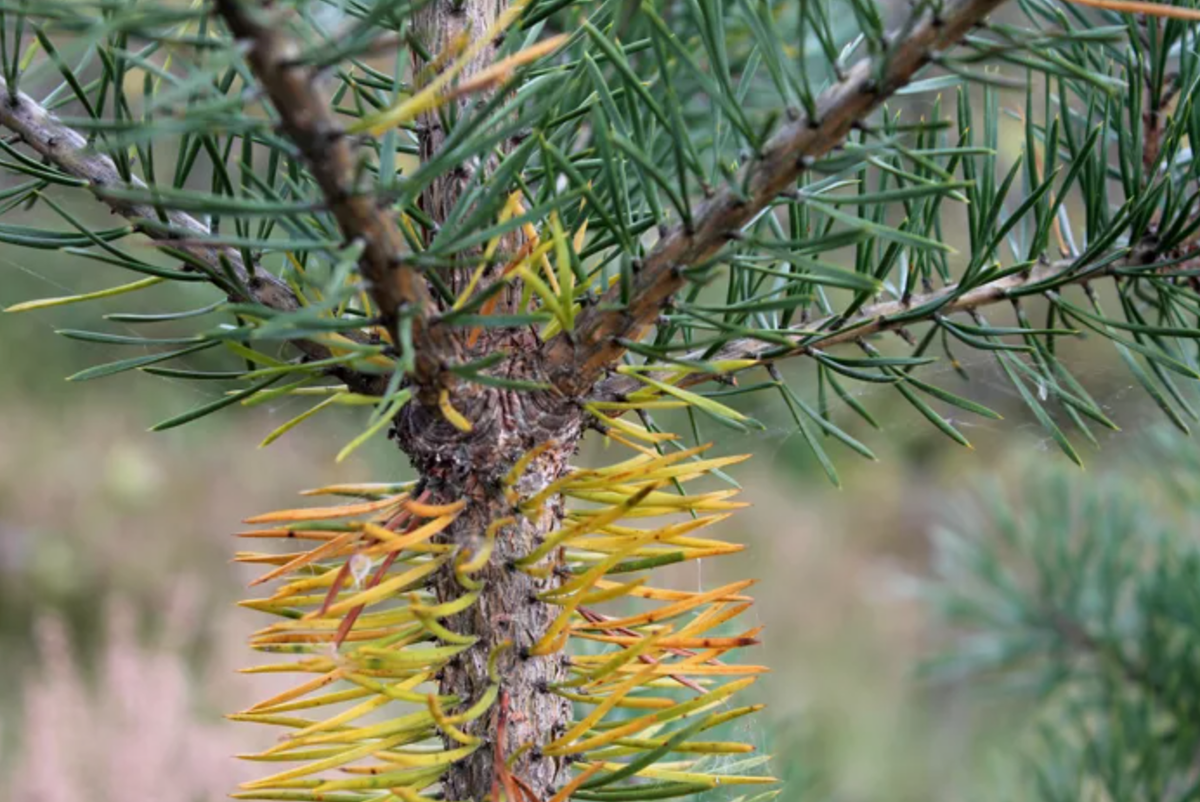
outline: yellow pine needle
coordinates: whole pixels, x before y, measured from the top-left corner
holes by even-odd
[[[418,670],[439,665],[453,658],[477,642],[479,638],[473,638],[468,643],[417,649],[402,648],[407,644],[396,644],[402,647],[398,649],[393,647],[387,648],[365,645],[355,650],[351,656],[358,663],[381,663],[391,670],[413,669]]]
[[[247,518],[243,522],[249,524],[272,523],[285,523],[303,521],[313,521],[345,518],[383,511],[398,506],[408,496],[404,493],[375,501],[331,507],[320,507],[277,511]]]
[[[411,391],[404,390],[390,403],[385,411],[380,415],[379,419],[347,444],[335,457],[335,463],[341,463],[346,459],[364,443],[389,425],[401,408],[410,400],[412,395]]]
[[[248,790],[257,790],[279,785],[287,781],[306,777],[327,769],[341,767],[349,763],[390,747],[393,743],[402,740],[404,736],[398,736],[376,743],[371,743],[345,750],[338,756],[314,762],[259,780],[241,784],[241,788]]]
[[[661,652],[661,640],[672,633],[668,628],[660,632],[639,638],[627,648],[619,650],[615,653],[595,655],[572,661],[574,666],[580,669],[580,676],[564,684],[571,687],[577,686],[586,691],[593,691],[612,683],[623,684],[621,673],[633,673],[650,677],[652,672],[642,669],[641,665],[636,663],[655,665]]]
[[[692,700],[678,704],[667,710],[655,712],[615,727],[586,741],[568,743],[559,745],[560,739],[553,744],[543,748],[543,753],[549,756],[556,756],[575,753],[584,753],[612,743],[619,739],[639,732],[653,725],[662,724],[708,708],[719,703],[733,694],[753,684],[755,678],[747,678],[729,683]],[[659,668],[657,664],[644,667],[650,671]],[[629,681],[640,677],[640,673]]]
[[[357,623],[362,626],[377,628],[393,627],[417,620],[417,615],[411,602],[409,606],[361,615]],[[473,592],[440,604],[419,607],[421,614],[438,619],[455,615],[467,609],[477,601],[479,593]],[[343,622],[338,618],[314,618],[279,622],[261,632],[275,632],[295,630],[311,631],[316,630],[336,630]]]
[[[683,772],[659,769],[652,766],[639,771],[636,776],[668,782],[674,782],[708,786],[710,789],[728,785],[757,785],[774,784],[779,782],[777,778],[766,776],[710,774]],[[617,763],[605,763],[604,768],[614,771],[624,768],[625,764]]]
[[[427,705],[431,716],[441,732],[449,738],[473,750],[478,746],[480,739],[464,732],[455,726],[450,717],[448,717],[442,709],[434,694],[429,694],[427,698]]]
[[[364,702],[354,706],[324,721],[313,724],[292,734],[286,742],[265,751],[262,755],[270,755],[276,753],[282,748],[292,748],[309,736],[343,728],[347,723],[370,713],[394,701],[393,697],[386,695],[377,695]],[[397,691],[410,691],[425,680],[424,674],[397,683],[392,686]],[[362,693],[363,689],[356,689],[357,693]]]
[[[517,0],[500,13],[488,31],[478,34],[456,59],[422,89],[389,109],[364,117],[347,129],[350,134],[366,133],[377,136],[389,129],[397,127],[439,107],[450,100],[447,89],[460,72],[516,20],[529,0]]]
[[[388,684],[367,676],[353,672],[347,672],[344,677],[345,680],[373,693],[384,695],[394,700],[415,704],[425,704],[425,695],[404,689],[397,684]],[[416,674],[406,679],[405,683],[410,681],[416,684],[421,684],[430,680],[433,675],[428,672]],[[447,697],[447,702],[456,704],[458,700],[453,697]]]
[[[335,495],[360,497],[365,496],[390,496],[412,487],[416,483],[410,482],[402,483],[371,483],[337,484],[301,491],[299,495],[304,496]]]
[[[631,592],[632,596],[663,601],[679,601],[694,595],[692,592],[657,588],[640,587]],[[723,596],[719,601],[725,602],[734,601],[751,601],[751,597],[738,595]],[[616,584],[610,580],[602,580],[597,583],[597,587],[605,587]]]
[[[760,642],[756,636],[762,631],[760,627],[743,635],[730,637],[689,637],[676,635],[662,638],[658,644],[661,649],[718,649],[727,650],[758,645]],[[643,639],[639,636],[601,635],[580,632],[575,637],[620,645],[632,645]]]
[[[254,636],[249,642],[252,647],[267,647],[288,644],[307,644],[326,643],[334,639],[335,631],[326,632],[277,632]],[[373,640],[396,633],[390,628],[365,628],[359,623],[352,632],[348,633],[345,637],[345,642],[352,642],[366,640]]]
[[[450,525],[457,518],[456,514],[451,513],[434,519],[403,535],[398,535],[383,527],[376,524],[368,523],[363,524],[363,530],[377,537],[382,541],[381,545],[367,549],[365,553],[372,556],[379,556],[412,548],[438,534]]]
[[[293,752],[267,756],[243,753],[235,755],[238,759],[257,762],[294,762],[321,759],[339,754],[344,751],[345,747],[327,747],[327,748]]]
[[[476,743],[453,750],[442,750],[430,752],[388,752],[380,753],[378,757],[390,763],[410,768],[425,767],[446,766],[463,759],[478,749],[478,738]],[[356,769],[350,768],[347,772],[352,772]]]
[[[616,619],[611,619],[598,623],[585,622],[575,625],[575,629],[606,629],[631,628],[665,621],[683,614],[696,607],[727,595],[737,593],[756,584],[756,580],[745,580],[732,583],[705,593],[698,594],[691,598],[667,605],[648,612]]]
[[[645,411],[678,409],[688,407],[689,403],[679,400],[665,400],[658,399],[638,402],[628,401],[594,401],[589,403],[592,408],[602,411],[620,411],[641,410]]]
[[[409,498],[403,502],[403,507],[411,513],[420,517],[430,518],[457,513],[466,506],[466,499],[460,499],[450,503],[442,504],[430,504]]]
[[[271,697],[248,708],[244,713],[252,713],[261,712],[266,709],[274,708],[332,684],[342,678],[342,669],[335,669],[334,671]]]
[[[727,501],[738,495],[738,490],[725,490],[690,496],[684,496],[663,492],[654,492],[635,510],[631,510],[629,517],[651,517],[679,512],[719,512],[740,509],[749,505],[743,502]],[[566,494],[577,499],[603,504],[613,504],[639,490],[635,487],[628,487],[625,492],[610,491],[574,492]],[[590,516],[590,510],[573,510],[570,516],[579,520]]]
[[[580,523],[560,529],[546,538],[542,545],[533,551],[526,557],[516,561],[518,566],[526,566],[535,564],[556,548],[567,542],[572,538],[582,536],[595,529],[618,520],[626,515],[655,490],[656,485],[648,485],[647,487],[606,510],[602,510]],[[562,591],[560,587],[556,592]]]
[[[1144,14],[1150,16],[1192,21],[1200,20],[1200,10],[1189,8],[1138,0],[1068,0],[1080,5],[1123,13],[1138,14]]]
[[[18,303],[3,309],[7,313],[17,313],[44,309],[111,297],[137,291],[146,288],[162,283],[166,279],[159,277],[151,277],[119,286],[93,292],[69,296],[47,298]]]
[[[602,770],[604,769],[604,764],[597,763],[592,765],[580,774],[575,777],[555,793],[548,802],[567,802],[576,791],[585,783]]]
[[[406,786],[394,786],[390,790],[393,795],[402,802],[434,802],[436,801],[429,797],[422,796],[414,788]],[[390,802],[390,797],[379,801],[381,802]]]
[[[314,723],[298,731],[279,744],[252,757],[259,760],[278,758],[280,754],[287,755],[287,750],[291,750],[303,743],[306,736],[316,733],[324,733],[332,731],[344,731],[348,729],[344,725],[348,722],[374,711],[392,701],[385,697],[374,697],[338,715],[324,721]]]
[[[638,674],[628,679],[616,688],[590,713],[573,726],[563,735],[542,747],[543,754],[554,757],[557,753],[568,754],[566,747],[590,730],[603,719],[612,708],[625,697],[640,686],[643,680],[650,677],[653,666],[643,666]],[[646,641],[652,642],[653,638]]]
[[[574,330],[574,299],[576,276],[571,263],[572,259],[570,246],[562,227],[557,212],[551,212],[549,219],[554,246],[558,278],[560,288],[559,305],[562,311],[561,324],[564,329],[569,332]]]
[[[659,433],[651,432],[643,427],[618,417],[610,417],[597,410],[590,402],[584,405],[586,410],[599,420],[604,426],[616,429],[622,433],[640,440],[651,443],[661,443],[677,439],[677,435],[666,433]]]
[[[479,638],[454,632],[441,624],[437,617],[427,613],[425,609],[414,603],[410,605],[413,613],[420,622],[427,634],[434,636],[440,642],[450,644],[473,645]]]
[[[309,409],[292,418],[268,434],[259,445],[259,448],[265,448],[297,426],[338,401],[340,394],[335,394],[321,401]]]
[[[684,537],[698,530],[723,522],[730,517],[729,513],[721,514],[707,515],[667,525],[658,530],[659,534],[659,540],[666,541]],[[642,530],[617,524],[608,524],[600,530],[606,535],[622,537],[638,536]],[[718,544],[722,541],[710,541]]]
[[[339,704],[360,699],[371,694],[370,690],[359,688],[354,688],[335,692],[310,699],[282,703],[282,704],[262,709],[263,714],[273,714],[305,709],[311,709],[326,706]]]
[[[473,428],[469,420],[458,411],[451,403],[448,389],[444,389],[439,393],[438,405],[443,417],[462,433],[470,433]]]
[[[617,367],[618,372],[628,375],[651,372],[662,375],[679,376],[710,372],[724,374],[741,371],[760,364],[759,360],[749,359],[732,359],[728,360],[718,360],[706,363],[702,366],[682,364],[625,365]]]
[[[533,461],[550,449],[558,445],[556,440],[548,440],[534,447],[521,456],[505,476],[502,483],[509,487],[514,486],[520,479]]]
[[[630,582],[603,589],[581,592],[581,604],[590,606],[609,601],[629,595],[640,586],[644,585],[647,579],[643,577]],[[595,582],[591,587],[595,588]]]
[[[661,393],[665,393],[716,416],[725,418],[744,423],[750,420],[747,416],[734,409],[712,399],[658,380],[639,372],[629,373],[640,381],[649,385]],[[644,396],[639,395],[642,391],[638,391],[629,395],[630,400],[637,400]]]
[[[326,616],[339,616],[360,605],[365,606],[387,599],[421,581],[433,573],[447,561],[448,557],[439,557],[386,580],[373,587],[352,595],[346,599],[338,601],[331,605],[326,612]],[[306,614],[305,618],[316,618],[319,611]]]
[[[229,720],[243,722],[260,723],[291,728],[307,726],[313,723],[312,720],[268,714],[238,713],[226,716]]]
[[[462,553],[467,557],[456,566],[456,571],[468,575],[476,573],[481,570],[489,561],[494,549],[497,533],[505,526],[515,523],[515,519],[511,517],[506,517],[498,520],[489,525],[485,533],[485,543],[473,556],[468,548]]]
[[[699,657],[712,660],[717,656],[715,652],[711,655],[707,654],[698,657],[695,663],[683,661],[669,664],[657,663],[653,665],[653,674],[663,676],[736,676],[757,675],[769,673],[770,669],[766,666],[744,665],[706,664],[699,662]],[[633,670],[632,666],[618,669],[618,673],[627,673]]]
[[[556,275],[549,261],[548,254],[554,247],[553,241],[543,244],[536,228],[531,223],[526,223],[523,227],[523,232],[527,240],[535,246],[534,252],[530,259],[523,264],[527,268],[535,262],[545,275],[553,292],[556,296],[562,291]]]
[[[640,537],[631,537],[618,549],[584,573],[559,585],[543,594],[543,598],[554,601],[572,594],[576,594],[574,601],[575,605],[582,603],[582,594],[589,590],[614,567],[654,536],[655,530],[645,531]]]
[[[718,755],[725,754],[748,754],[755,751],[754,745],[737,742],[710,742],[689,741],[672,746],[672,752],[691,754]],[[635,739],[619,739],[615,745],[622,748],[620,753],[627,754],[652,750],[663,746],[670,740],[666,738],[657,738]]]
[[[485,247],[482,258],[467,285],[451,307],[457,311],[470,299],[500,243],[503,236],[496,236],[491,239]],[[510,194],[500,211],[497,218],[497,223],[502,225],[516,214],[521,214],[517,210],[521,208],[519,191]]]
[[[696,636],[701,633],[709,631],[724,623],[737,617],[753,606],[753,602],[747,602],[734,605],[716,604],[690,621],[678,631],[680,636]]]
[[[629,709],[652,710],[665,709],[677,704],[676,700],[664,697],[642,697],[627,697],[615,704],[615,707]],[[591,704],[595,705],[602,704],[608,697],[582,693],[574,693],[560,687],[555,690],[556,694],[566,699],[583,704]]]
[[[678,479],[682,482],[708,474],[728,466],[740,463],[748,459],[750,455],[738,455],[663,466],[657,466],[647,470],[632,471],[625,475],[607,477],[607,482],[593,482],[583,483],[582,490],[590,487],[610,485],[631,480],[642,482],[658,481],[666,479]]]
[[[556,50],[571,37],[566,34],[559,34],[537,43],[499,61],[476,73],[456,86],[449,94],[449,99],[489,89],[509,78],[515,69],[530,63]]]
[[[656,545],[635,550],[628,556],[635,557],[652,557],[672,553],[680,553],[693,560],[692,555],[699,553],[708,556],[719,556],[744,551],[745,547],[739,544],[727,544],[715,541],[685,538],[673,538],[655,537],[650,540]],[[610,553],[619,547],[622,539],[618,538],[613,539],[593,540],[589,538],[572,543],[572,547],[581,551],[600,553]]]
[[[519,267],[515,273],[525,282],[526,288],[536,294],[541,302],[544,309],[550,313],[563,325],[567,320],[566,314],[556,293],[539,277],[526,267]]]
[[[315,673],[325,675],[333,673],[338,667],[332,657],[323,657],[321,658],[311,658],[295,662],[260,665],[240,669],[238,673],[249,674],[288,673]]]
[[[269,581],[285,574],[293,572],[306,565],[326,557],[334,555],[362,536],[359,532],[347,532],[326,542],[319,546],[292,559],[286,563],[256,578],[249,583],[252,587]]]
[[[740,548],[740,544],[728,544],[722,541],[708,539],[687,537],[687,533],[708,526],[708,521],[721,516],[705,516],[651,530],[654,534],[649,543],[657,549],[663,545],[676,547],[669,550],[678,550],[682,543],[691,548],[709,549]],[[596,532],[574,542],[571,547],[580,551],[608,553],[621,546],[629,537],[641,537],[647,530],[615,524],[609,524],[597,529]],[[694,524],[689,527],[682,524]]]
[[[330,332],[314,336],[314,341],[320,342],[330,348],[331,353],[334,357],[352,353],[360,347],[358,343],[340,334]],[[395,361],[381,354],[373,353],[367,353],[361,355],[361,361],[385,370],[392,370],[395,366]]]
[[[423,709],[381,723],[355,728],[345,728],[336,732],[319,733],[299,738],[292,738],[284,745],[289,748],[302,745],[307,746],[335,743],[353,744],[380,739],[403,738],[411,738],[413,733],[423,733],[432,726],[433,720],[428,711]],[[404,740],[397,740],[397,745]]]
[[[610,429],[603,433],[607,444],[609,440],[613,441],[646,455],[651,456],[656,453],[654,450],[636,443],[617,433]]]
[[[671,465],[702,453],[713,446],[711,442],[703,445],[659,456],[640,455],[616,464],[597,469],[592,469],[585,472],[577,472],[577,479],[571,486],[585,486],[600,477],[608,481],[612,481],[638,475],[639,473]]]
[[[389,789],[402,785],[423,789],[438,779],[443,772],[441,767],[433,768],[409,769],[366,777],[347,780],[328,781],[316,787],[317,793],[326,794],[335,791],[377,789]]]

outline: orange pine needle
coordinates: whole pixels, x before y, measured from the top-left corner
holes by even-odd
[[[306,508],[278,511],[264,514],[245,519],[244,523],[251,524],[325,520],[353,517],[383,510],[396,506],[407,498],[407,493],[375,501],[355,504],[327,507]]]
[[[1074,3],[1090,7],[1123,13],[1142,14],[1150,16],[1191,21],[1200,21],[1200,10],[1138,0],[1068,0]]]

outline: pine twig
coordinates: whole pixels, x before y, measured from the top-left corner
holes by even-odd
[[[133,175],[127,183],[111,158],[92,149],[84,135],[61,122],[43,106],[24,92],[11,93],[5,80],[0,77],[0,126],[13,132],[32,150],[67,175],[84,180],[95,196],[118,214],[137,225],[144,220],[158,220],[161,212],[150,204],[130,202],[109,194],[106,190],[131,187],[145,190],[146,184]],[[204,242],[213,235],[207,225],[184,211],[167,210],[167,227],[138,227],[149,238],[168,243],[204,268],[216,284],[228,290],[230,299],[236,302],[256,303],[284,312],[298,310],[299,302],[291,288],[279,278],[255,265],[247,266],[237,248]],[[359,392],[376,394],[381,381],[379,376],[363,374],[344,368],[336,368],[329,371]],[[330,350],[316,341],[298,340],[294,343],[308,359],[319,360],[332,356]],[[229,280],[227,271],[231,271],[236,281]]]
[[[737,339],[727,343],[713,355],[699,349],[685,354],[679,359],[696,361],[750,360],[771,361],[796,356],[810,355],[815,351],[933,320],[937,317],[971,311],[1004,301],[1114,276],[1121,271],[1154,264],[1163,255],[1138,247],[1121,259],[1100,257],[1095,260],[1100,266],[1091,269],[1073,258],[1040,264],[1027,272],[1009,275],[964,291],[957,283],[935,291],[901,300],[884,301],[864,307],[851,321],[837,314],[777,333],[797,336],[797,345],[792,348],[752,338]],[[596,398],[613,398],[642,387],[641,383],[624,375],[616,375],[598,385]],[[1197,270],[1200,248],[1193,249],[1157,269],[1155,275],[1164,276]],[[696,372],[679,383],[686,386],[712,380],[728,374]],[[813,333],[828,328],[829,334]]]
[[[419,386],[430,388],[441,374],[440,359],[449,349],[445,335],[426,322],[436,307],[420,270],[404,259],[404,238],[392,214],[380,206],[374,193],[361,191],[357,185],[360,158],[352,142],[334,116],[327,95],[319,88],[319,70],[298,60],[298,48],[277,25],[270,24],[237,0],[216,0],[216,8],[234,36],[247,45],[247,61],[279,115],[282,130],[298,148],[347,241],[364,245],[358,265],[385,327],[398,345],[402,340],[400,332],[406,317],[411,319],[415,374]]]
[[[817,117],[799,116],[773,137],[736,179],[703,207],[690,230],[681,224],[663,236],[638,269],[628,305],[621,305],[620,287],[612,287],[598,304],[579,314],[574,332],[563,332],[548,344],[547,356],[550,374],[557,387],[570,396],[583,396],[625,351],[622,341],[637,340],[653,324],[665,302],[684,285],[683,270],[714,257],[732,236],[783,193],[791,189],[812,160],[836,148],[855,126],[941,52],[951,47],[1005,0],[954,0],[943,5],[939,14],[927,13],[902,40],[892,42],[889,50],[877,58],[859,61],[841,81],[824,92],[817,102]]]

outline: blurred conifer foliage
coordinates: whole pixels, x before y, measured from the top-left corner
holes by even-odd
[[[1135,801],[1193,799],[1200,790],[1195,754],[1200,750],[1197,624],[1200,619],[1200,547],[1200,456],[1192,443],[1159,430],[1151,443],[1119,471],[1097,479],[1044,466],[1033,468],[1013,488],[990,484],[956,525],[938,536],[936,577],[926,587],[933,602],[962,635],[933,666],[934,675],[989,684],[1009,701],[1024,696],[1029,705],[1020,728],[1022,797],[1053,802],[1094,798]]]
[[[35,272],[40,251],[74,254],[115,280],[104,291],[17,303],[8,313],[93,301],[104,319],[61,336],[126,348],[129,355],[71,376],[78,383],[138,371],[223,389],[217,398],[155,424],[158,431],[286,396],[307,398],[312,406],[265,437],[264,445],[335,408],[364,420],[338,461],[372,437],[391,437],[419,479],[317,488],[323,503],[251,517],[244,537],[296,547],[240,552],[271,589],[245,606],[271,618],[251,639],[267,661],[252,671],[297,673],[295,687],[234,716],[288,734],[253,759],[265,770],[235,796],[263,800],[546,802],[670,799],[726,788],[744,802],[775,796],[765,757],[726,737],[727,725],[757,709],[734,696],[766,668],[733,659],[760,634],[742,622],[750,581],[681,591],[655,569],[740,551],[704,530],[739,508],[732,458],[707,450],[705,428],[757,429],[743,398],[755,394],[783,405],[831,482],[841,460],[875,456],[846,421],[877,422],[855,397],[862,385],[878,385],[954,442],[969,446],[959,420],[999,417],[981,402],[944,387],[929,366],[983,353],[1069,460],[1113,422],[1073,371],[1078,339],[1101,340],[1180,432],[1200,420],[1187,395],[1200,374],[1198,139],[1200,63],[1193,0],[1170,4],[1109,0],[667,0],[3,0],[0,16],[0,240]],[[1083,650],[1111,648],[1071,612],[1072,596],[1052,637]],[[589,431],[617,446],[612,465],[575,465],[577,447]],[[1118,539],[1069,560],[1106,572]],[[1188,688],[1150,674],[1153,693],[1189,706]],[[807,363],[811,382],[788,381],[776,365],[789,357]],[[1143,654],[1125,671],[1152,672],[1155,660]]]

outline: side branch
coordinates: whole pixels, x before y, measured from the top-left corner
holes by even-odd
[[[833,346],[1003,302],[1054,291],[1067,286],[1079,285],[1139,268],[1147,268],[1162,277],[1196,271],[1200,250],[1190,250],[1156,269],[1152,267],[1163,255],[1137,248],[1122,258],[1098,258],[1099,266],[1091,269],[1071,258],[1042,264],[1026,272],[1005,276],[966,290],[956,283],[935,291],[901,300],[884,301],[865,307],[851,320],[836,315],[813,321],[803,327],[780,330],[779,336],[797,336],[797,345],[791,348],[762,340],[744,338],[728,342],[713,355],[699,349],[685,354],[680,359],[698,361],[748,360],[767,362],[794,356],[810,355]],[[642,384],[622,374],[600,383],[596,397],[613,398],[638,389]],[[682,384],[696,384],[728,374],[695,373],[688,376]]]
[[[948,0],[937,15],[927,14],[901,41],[893,41],[891,49],[876,60],[862,60],[851,69],[844,80],[825,91],[817,103],[818,115],[812,118],[802,117],[780,130],[736,179],[703,207],[691,231],[678,225],[661,239],[638,269],[628,306],[621,306],[619,288],[611,288],[599,303],[578,316],[575,332],[561,334],[548,344],[548,362],[552,378],[560,390],[571,396],[585,395],[625,350],[618,341],[640,339],[657,317],[664,303],[684,285],[682,270],[710,259],[748,222],[794,184],[813,159],[827,153],[844,140],[851,130],[941,51],[951,47],[1004,0]]]
[[[347,240],[361,242],[364,247],[358,264],[383,323],[398,347],[401,329],[411,324],[415,377],[424,388],[432,385],[440,374],[440,355],[446,353],[445,343],[432,340],[445,337],[425,324],[435,305],[425,281],[418,270],[404,260],[404,239],[394,217],[380,207],[375,194],[358,191],[359,160],[355,147],[333,115],[328,97],[318,88],[319,78],[316,68],[299,62],[297,46],[280,31],[245,8],[239,0],[217,0],[216,7],[234,36],[248,45],[247,60],[279,115],[283,131],[298,148]]]
[[[63,124],[39,103],[23,92],[11,93],[4,79],[0,77],[0,126],[12,132],[40,156],[66,174],[87,182],[88,188],[115,213],[134,222],[159,219],[160,211],[151,205],[126,201],[108,194],[105,190],[131,186],[142,190],[147,186],[135,176],[126,182],[111,158],[90,148],[87,139],[77,131]],[[256,303],[284,312],[299,309],[299,302],[291,288],[270,272],[246,265],[238,249],[204,242],[211,234],[209,227],[184,211],[166,210],[170,233],[156,226],[140,229],[152,239],[168,242],[206,268],[214,283],[228,290],[231,301]],[[338,368],[333,373],[358,391],[369,392],[378,382],[378,377]],[[315,341],[298,340],[294,343],[309,359],[318,360],[331,356],[329,349]],[[231,269],[237,281],[232,283],[226,276]]]

